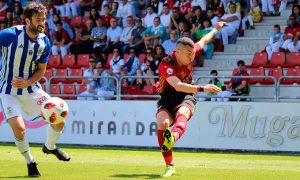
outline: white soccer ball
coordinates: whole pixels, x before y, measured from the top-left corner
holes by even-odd
[[[68,106],[64,100],[60,98],[56,97],[51,97],[51,98],[44,102],[41,107],[41,116],[42,116],[44,120],[51,124],[58,124],[64,121],[68,113]]]

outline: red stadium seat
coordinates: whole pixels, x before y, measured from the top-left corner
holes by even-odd
[[[51,55],[49,58],[48,65],[47,63],[47,68],[52,68],[59,67],[61,64],[61,56],[59,55]]]
[[[84,18],[84,22],[87,22],[89,20],[89,16],[85,16]]]
[[[285,57],[285,52],[274,52],[272,55],[272,56],[269,63],[265,66],[268,67],[273,67],[282,66],[280,67],[284,66],[286,58]]]
[[[286,76],[300,76],[300,68],[298,67],[294,68],[288,68],[287,73],[286,71]],[[281,80],[280,84],[281,83],[282,84],[289,84],[298,83],[299,85],[300,81],[300,78],[288,78]]]
[[[57,95],[61,94],[60,85],[58,84],[51,84],[50,87],[50,94],[53,95]]]
[[[64,68],[70,67],[71,68],[75,66],[75,55],[71,54],[67,54],[66,56],[65,54],[63,61],[62,60],[62,65],[59,67]]]
[[[46,69],[44,76],[46,79],[47,77],[48,82],[50,79],[53,75],[53,70],[51,69]],[[45,79],[43,78],[38,82],[43,83],[45,82]]]
[[[82,26],[82,17],[80,16],[73,16],[71,19],[70,25],[73,27],[78,27]]]
[[[267,65],[268,60],[267,57],[267,53],[265,52],[256,52],[254,55],[252,62],[253,63],[249,66],[246,67],[258,67]]]
[[[139,86],[132,85],[128,85],[126,88],[126,93],[124,94],[131,95],[137,95],[141,94],[141,91]],[[124,97],[126,98],[122,98],[122,100],[135,100],[139,98]]]
[[[81,67],[88,68],[89,66],[89,54],[79,54],[77,57],[77,65],[76,63],[75,67]]]
[[[139,55],[139,59],[142,64],[145,60],[146,54],[144,53],[140,53]]]
[[[71,71],[70,73],[70,77],[75,76],[83,76],[83,72],[81,68],[76,68],[69,70]],[[82,83],[82,78],[72,78],[68,79],[68,82],[72,83],[76,82],[78,83]]]
[[[69,24],[69,18],[66,16],[61,16],[61,20],[64,22]]]
[[[110,67],[110,62],[113,56],[114,55],[110,53],[108,56],[106,63],[104,67],[107,69],[111,68]]]
[[[67,95],[74,95],[76,94],[75,85],[73,84],[64,84],[63,89],[63,90],[62,94]],[[76,97],[74,96],[65,96],[62,98],[67,99],[76,99]]]
[[[47,91],[46,86],[45,84],[41,84],[42,91],[43,90],[46,92]]]
[[[286,67],[293,67],[300,66],[300,53],[298,52],[293,52],[289,53],[287,61],[285,65],[283,66]]]
[[[283,69],[280,67],[276,67],[278,68],[270,68],[268,74],[268,76],[272,76],[275,77],[276,81],[277,80],[282,76],[283,76]],[[274,83],[273,79],[268,78],[267,77],[263,83],[264,84],[274,84]]]
[[[66,69],[56,69],[55,77],[56,76],[65,76],[67,77],[68,75],[68,70]],[[67,78],[54,78],[51,82],[52,83],[56,83],[61,82],[66,83],[68,82]]]
[[[265,69],[261,67],[259,68],[252,68],[250,72],[250,76],[265,76]],[[264,78],[251,78],[249,81],[250,84],[262,83],[260,84],[264,83]]]
[[[156,87],[151,85],[145,85],[142,91],[146,93],[147,94],[148,94],[152,95],[157,94],[156,91]]]
[[[80,94],[85,91],[87,90],[87,89],[86,85],[82,84],[79,86],[77,93],[76,91],[76,94]]]

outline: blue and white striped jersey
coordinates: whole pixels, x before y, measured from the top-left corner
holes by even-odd
[[[0,75],[0,93],[3,94],[19,95],[31,93],[41,88],[40,84],[38,82],[24,89],[14,88],[11,83],[14,77],[21,77],[27,79],[32,76],[35,71],[39,62],[43,64],[48,62],[49,57],[51,50],[51,45],[49,40],[45,34],[41,33],[38,36],[36,40],[31,40],[27,34],[24,26],[16,26],[0,31],[0,46],[2,49],[2,57]]]

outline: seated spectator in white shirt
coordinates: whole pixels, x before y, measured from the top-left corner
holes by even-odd
[[[240,13],[236,13],[236,5],[234,4],[230,4],[229,9],[230,7],[230,13],[228,14],[224,14],[221,19],[220,21],[222,21],[226,22],[226,24],[221,30],[222,37],[223,43],[223,45],[227,45],[228,43],[229,36],[233,35],[239,28],[241,20],[241,16]]]
[[[110,62],[110,73],[111,75],[116,77],[119,78],[121,77],[121,71],[123,68],[125,63],[123,59],[122,59],[120,55],[119,50],[118,48],[114,48],[113,51],[113,56],[111,60],[109,60]]]
[[[130,40],[132,32],[135,27],[133,22],[133,18],[132,16],[128,16],[126,20],[127,22],[127,27],[124,28],[120,37],[120,40],[122,44],[122,52],[123,54],[127,53],[130,47]]]
[[[177,42],[178,38],[178,35],[177,30],[171,30],[170,35],[170,39],[166,40],[162,45],[164,47],[166,54],[168,54],[173,51],[176,47]]]
[[[116,91],[115,82],[112,78],[104,78],[106,77],[111,77],[111,76],[108,71],[104,69],[103,64],[100,62],[98,62],[96,66],[97,74],[98,76],[103,77],[98,79],[97,82],[96,92],[98,96],[98,100],[107,100],[114,99],[114,97],[113,97]]]
[[[157,14],[153,12],[153,8],[152,6],[148,6],[147,9],[147,13],[145,17],[143,19],[143,25],[147,28],[153,25],[154,19],[154,18],[158,16]]]
[[[163,7],[162,14],[160,16],[161,24],[167,29],[168,29],[170,24],[172,12],[170,11],[169,6],[168,4],[164,4]]]
[[[111,27],[108,28],[107,33],[106,50],[106,52],[107,54],[111,52],[113,48],[118,48],[118,50],[121,46],[120,37],[122,33],[122,28],[118,26],[117,25],[117,19],[112,17],[110,21]]]
[[[131,3],[128,2],[128,0],[122,0],[122,3],[120,3],[118,8],[116,17],[121,20],[122,24],[123,29],[124,28],[128,26],[127,25],[126,19],[128,16],[132,16],[134,19],[135,15],[134,8]]]
[[[107,29],[106,27],[102,25],[102,21],[99,17],[97,20],[96,18],[96,27],[93,27],[91,35],[93,40],[93,53],[98,55],[99,58],[103,52],[103,48],[105,47],[106,43],[106,37]]]

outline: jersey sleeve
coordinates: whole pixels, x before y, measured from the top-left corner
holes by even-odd
[[[51,51],[51,45],[50,40],[46,37],[44,37],[45,45],[45,47],[43,53],[40,58],[38,62],[42,64],[44,64],[48,62]]]
[[[177,76],[177,73],[174,67],[163,62],[159,65],[158,72],[159,70],[159,76],[164,78],[165,79],[166,79],[173,76]]]
[[[9,46],[14,38],[15,38],[16,34],[16,28],[9,28],[2,30],[0,33],[0,47],[5,46]]]

